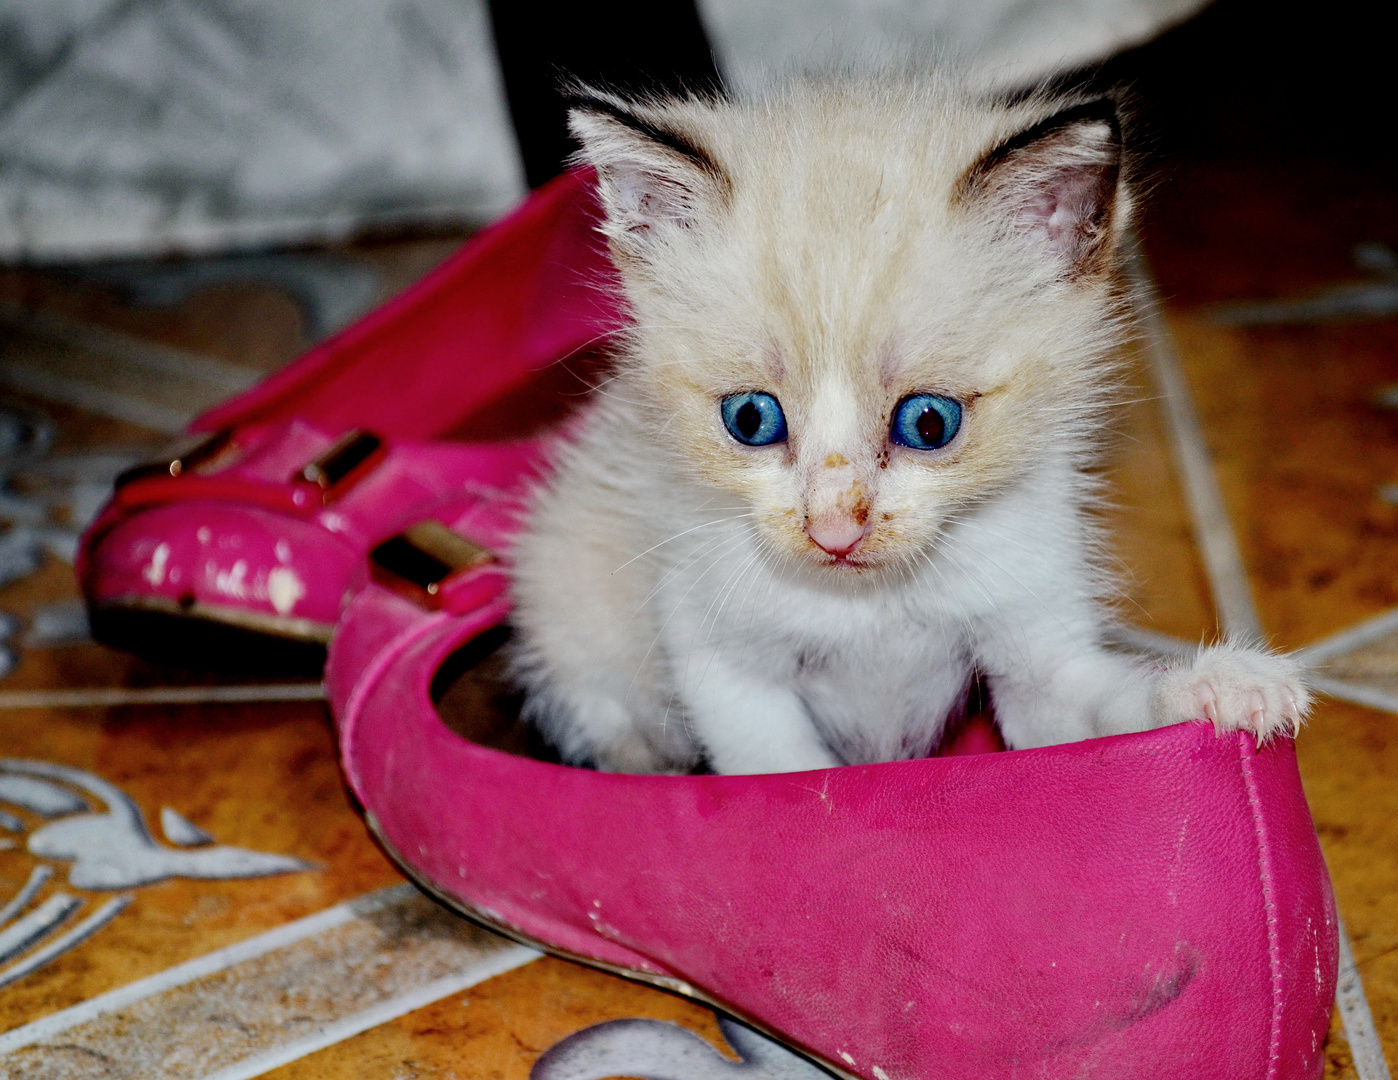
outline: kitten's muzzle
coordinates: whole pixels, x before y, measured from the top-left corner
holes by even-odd
[[[805,531],[812,542],[826,553],[837,558],[848,556],[858,548],[869,532],[870,510],[870,492],[858,473],[842,454],[831,454],[810,479],[806,492]]]
[[[841,514],[806,520],[806,531],[811,541],[828,554],[837,557],[848,556],[861,544],[868,532],[868,528],[850,516]]]

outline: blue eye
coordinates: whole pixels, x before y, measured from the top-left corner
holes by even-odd
[[[748,392],[726,396],[720,404],[722,418],[726,428],[732,437],[739,442],[751,446],[764,446],[784,441],[787,437],[786,421],[780,405],[774,396],[760,392]]]
[[[956,400],[939,395],[921,394],[907,397],[898,404],[894,412],[890,437],[894,442],[914,449],[925,450],[937,449],[949,443],[958,431],[962,417],[962,407]]]

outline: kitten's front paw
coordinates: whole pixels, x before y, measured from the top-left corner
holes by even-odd
[[[1312,702],[1301,665],[1289,656],[1267,652],[1259,648],[1223,643],[1202,650],[1191,665],[1164,672],[1156,689],[1156,703],[1165,724],[1201,719],[1210,719],[1219,734],[1240,729],[1252,732],[1260,745],[1274,735],[1294,735],[1309,713]]]

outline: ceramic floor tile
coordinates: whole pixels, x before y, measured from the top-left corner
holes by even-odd
[[[524,1080],[537,1057],[561,1039],[591,1025],[617,1019],[644,1018],[681,1024],[726,1050],[711,1011],[677,997],[556,959],[545,958],[268,1074],[270,1080],[328,1080],[352,1074],[363,1080]]]
[[[161,849],[161,812],[166,806],[225,845],[305,860],[308,870],[266,877],[201,880],[178,878],[116,889],[77,889],[68,881],[72,861],[35,858],[15,839],[9,850],[0,850],[0,898],[16,894],[39,863],[56,871],[45,892],[78,896],[90,908],[114,896],[132,896],[131,904],[104,929],[63,957],[0,991],[0,1031],[382,886],[402,879],[370,840],[345,794],[323,705],[306,704],[66,711],[9,711],[0,715],[4,757],[55,762],[100,777],[134,800]],[[38,815],[24,813],[7,802],[29,831],[45,824]]]

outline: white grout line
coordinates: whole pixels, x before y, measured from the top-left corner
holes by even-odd
[[[1216,609],[1224,630],[1261,641],[1261,626],[1241,556],[1172,338],[1159,310],[1159,297],[1138,239],[1133,233],[1129,239],[1128,266],[1149,344],[1149,352],[1164,401],[1166,415],[1183,478],[1198,543],[1209,574]],[[1391,1080],[1354,959],[1343,922],[1338,926],[1341,965],[1336,997],[1360,1080]],[[1324,684],[1336,680],[1317,680],[1317,687],[1333,694]],[[1349,692],[1356,689],[1346,684],[1337,684]]]
[[[1398,607],[1309,645],[1293,654],[1308,665],[1316,665],[1370,644],[1398,631]]]
[[[0,691],[0,710],[58,708],[101,708],[131,705],[197,704],[303,701],[321,701],[326,697],[321,683],[287,683],[232,686],[68,689],[24,691]]]
[[[179,410],[91,383],[16,363],[0,365],[0,382],[25,393],[169,435],[179,434],[197,414],[193,411]]]
[[[76,347],[113,361],[122,366],[184,381],[195,380],[226,397],[247,390],[263,377],[261,373],[249,367],[206,355],[131,337],[50,311],[29,310],[12,303],[0,301],[0,320],[34,335]]]
[[[1148,653],[1156,653],[1169,656],[1186,655],[1192,656],[1197,652],[1197,646],[1179,638],[1152,630],[1132,625],[1120,624],[1109,628],[1107,634],[1108,640],[1127,647]]]
[[[1346,930],[1341,920],[1339,927],[1340,953],[1336,1000],[1351,1048],[1354,1066],[1360,1080],[1392,1080],[1374,1025],[1372,1014],[1363,990]]]
[[[157,973],[0,1035],[0,1056],[49,1038],[68,1029],[162,992],[223,970],[234,965],[341,925],[415,895],[414,885],[401,884],[372,892],[243,941]]]
[[[1142,326],[1149,342],[1148,352],[1164,409],[1200,553],[1208,574],[1219,620],[1225,633],[1261,642],[1262,630],[1238,544],[1221,493],[1205,438],[1168,328],[1161,314],[1159,295],[1137,238],[1132,233],[1127,240],[1127,265]]]
[[[202,1080],[248,1080],[335,1044],[539,958],[543,954],[527,947],[516,945],[460,971],[378,1004],[362,1012],[329,1025],[317,1032],[292,1041],[205,1076]]]
[[[1310,681],[1315,689],[1333,698],[1381,711],[1398,714],[1398,694],[1376,686],[1319,676],[1312,676]]]

